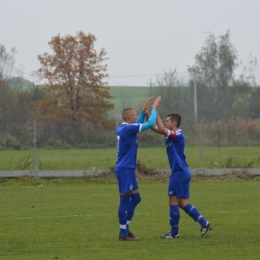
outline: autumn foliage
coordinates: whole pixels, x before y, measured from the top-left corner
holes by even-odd
[[[107,76],[106,71],[107,65],[103,62],[108,59],[106,56],[106,52],[103,48],[98,54],[94,48],[94,44],[96,40],[95,36],[91,34],[86,35],[82,32],[78,32],[75,37],[70,35],[63,37],[57,35],[48,43],[53,51],[53,54],[46,53],[37,56],[41,66],[35,73],[40,79],[45,81],[44,91],[46,94],[46,98],[37,102],[36,105],[37,116],[42,119],[67,118],[77,121],[84,121],[88,125],[98,125],[108,123],[107,116],[107,112],[115,107],[110,101],[111,96],[104,80]]]

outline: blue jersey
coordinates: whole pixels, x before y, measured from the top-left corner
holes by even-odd
[[[186,157],[184,153],[185,145],[185,139],[183,134],[181,130],[180,129],[176,131],[172,131],[168,130],[168,134],[166,138],[165,143],[167,151],[168,159],[171,170],[171,172],[173,172],[187,169],[188,165],[186,161]]]
[[[118,156],[117,160],[116,167],[129,168],[136,168],[136,164],[137,152],[138,144],[137,133],[141,132],[142,124],[132,124],[122,123],[122,125],[118,127],[116,132],[117,144],[117,150]]]

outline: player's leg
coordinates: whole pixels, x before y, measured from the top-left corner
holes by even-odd
[[[131,177],[132,169],[123,169],[117,168],[116,170],[116,174],[118,181],[119,190],[120,196],[120,201],[118,211],[118,216],[119,220],[120,228],[119,240],[140,240],[137,238],[128,236],[127,222],[128,218],[128,211],[131,200],[131,196],[133,191],[134,185],[133,180]]]
[[[182,208],[194,221],[198,222],[201,226],[202,237],[206,237],[208,234],[210,228],[211,230],[212,226],[200,213],[197,208],[188,202],[189,195],[190,189],[190,171],[186,170],[185,173],[187,176],[188,180],[185,185],[185,191],[184,196],[180,199],[178,204],[180,208]]]
[[[178,202],[180,198],[176,196],[171,197],[170,195],[169,199],[170,215],[170,220],[171,232],[174,237],[178,236],[179,232],[179,227],[180,213],[179,209]]]
[[[130,194],[126,194],[120,193],[120,200],[118,210],[118,216],[120,227],[120,231],[119,236],[122,237],[127,237],[128,233],[127,228],[127,216],[128,218],[127,210],[129,206],[130,202],[131,196]]]
[[[205,227],[207,223],[207,221],[200,213],[196,207],[189,203],[187,199],[181,198],[179,202],[179,207],[183,209],[194,221],[199,223],[202,226],[200,227]]]
[[[136,169],[132,169],[131,173],[130,171],[129,173],[129,177],[131,181],[133,189],[132,192],[131,196],[131,200],[127,212],[128,210],[127,227],[129,231],[129,226],[132,219],[133,218],[136,206],[140,203],[141,199],[141,197],[139,191],[138,183],[136,179],[135,170]]]
[[[137,189],[133,191],[131,195],[131,198],[128,209],[127,210],[128,215],[127,220],[127,229],[129,232],[129,226],[132,219],[133,218],[136,206],[140,203],[141,199],[141,197],[138,189]]]
[[[174,238],[178,238],[179,236],[179,225],[180,215],[178,203],[179,199],[177,196],[169,196],[169,204],[170,212],[169,210],[170,222],[171,230],[166,234],[161,236],[161,238],[167,238],[165,239]]]
[[[187,199],[183,199],[181,198],[179,202],[179,207],[183,209],[194,221],[199,223],[201,227],[201,233],[202,237],[206,237],[207,236],[209,231],[212,227],[212,226],[200,213],[196,207],[189,203]]]
[[[130,231],[129,230],[130,223],[134,215],[136,206],[141,202],[141,197],[139,191],[138,183],[137,182],[135,173],[135,169],[133,169],[131,175],[131,181],[133,184],[133,190],[131,196],[131,198],[129,206],[127,210],[128,214],[127,221],[127,226],[128,236],[135,237],[133,233]]]
[[[177,196],[178,192],[178,176],[172,174],[170,179],[169,182],[168,188],[169,204],[169,210],[171,231],[166,234],[161,236],[161,238],[178,238],[179,236],[179,225],[180,215],[178,203],[180,198]]]

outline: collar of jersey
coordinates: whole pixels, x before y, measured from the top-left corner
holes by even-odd
[[[179,134],[177,135],[181,134],[182,130],[181,129],[175,130],[169,130],[168,128],[168,132],[169,131],[167,136],[165,136],[165,138],[169,138],[168,137],[171,131],[172,132],[173,131],[177,133],[175,134]]]
[[[169,131],[179,132],[183,131],[181,129],[175,130],[169,130],[168,128]]]

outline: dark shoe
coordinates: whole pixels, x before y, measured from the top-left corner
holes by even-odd
[[[128,231],[128,237],[132,237],[135,238],[134,234],[130,231]]]
[[[127,236],[123,237],[119,236],[119,241],[140,241],[140,239],[136,237],[132,236]]]
[[[203,238],[208,236],[209,230],[213,229],[212,228],[212,224],[208,222],[207,222],[206,226],[203,228],[201,228],[201,237]]]
[[[166,234],[161,236],[162,239],[166,239],[179,238],[179,234],[175,235],[171,235],[173,234],[170,232],[169,232]]]

